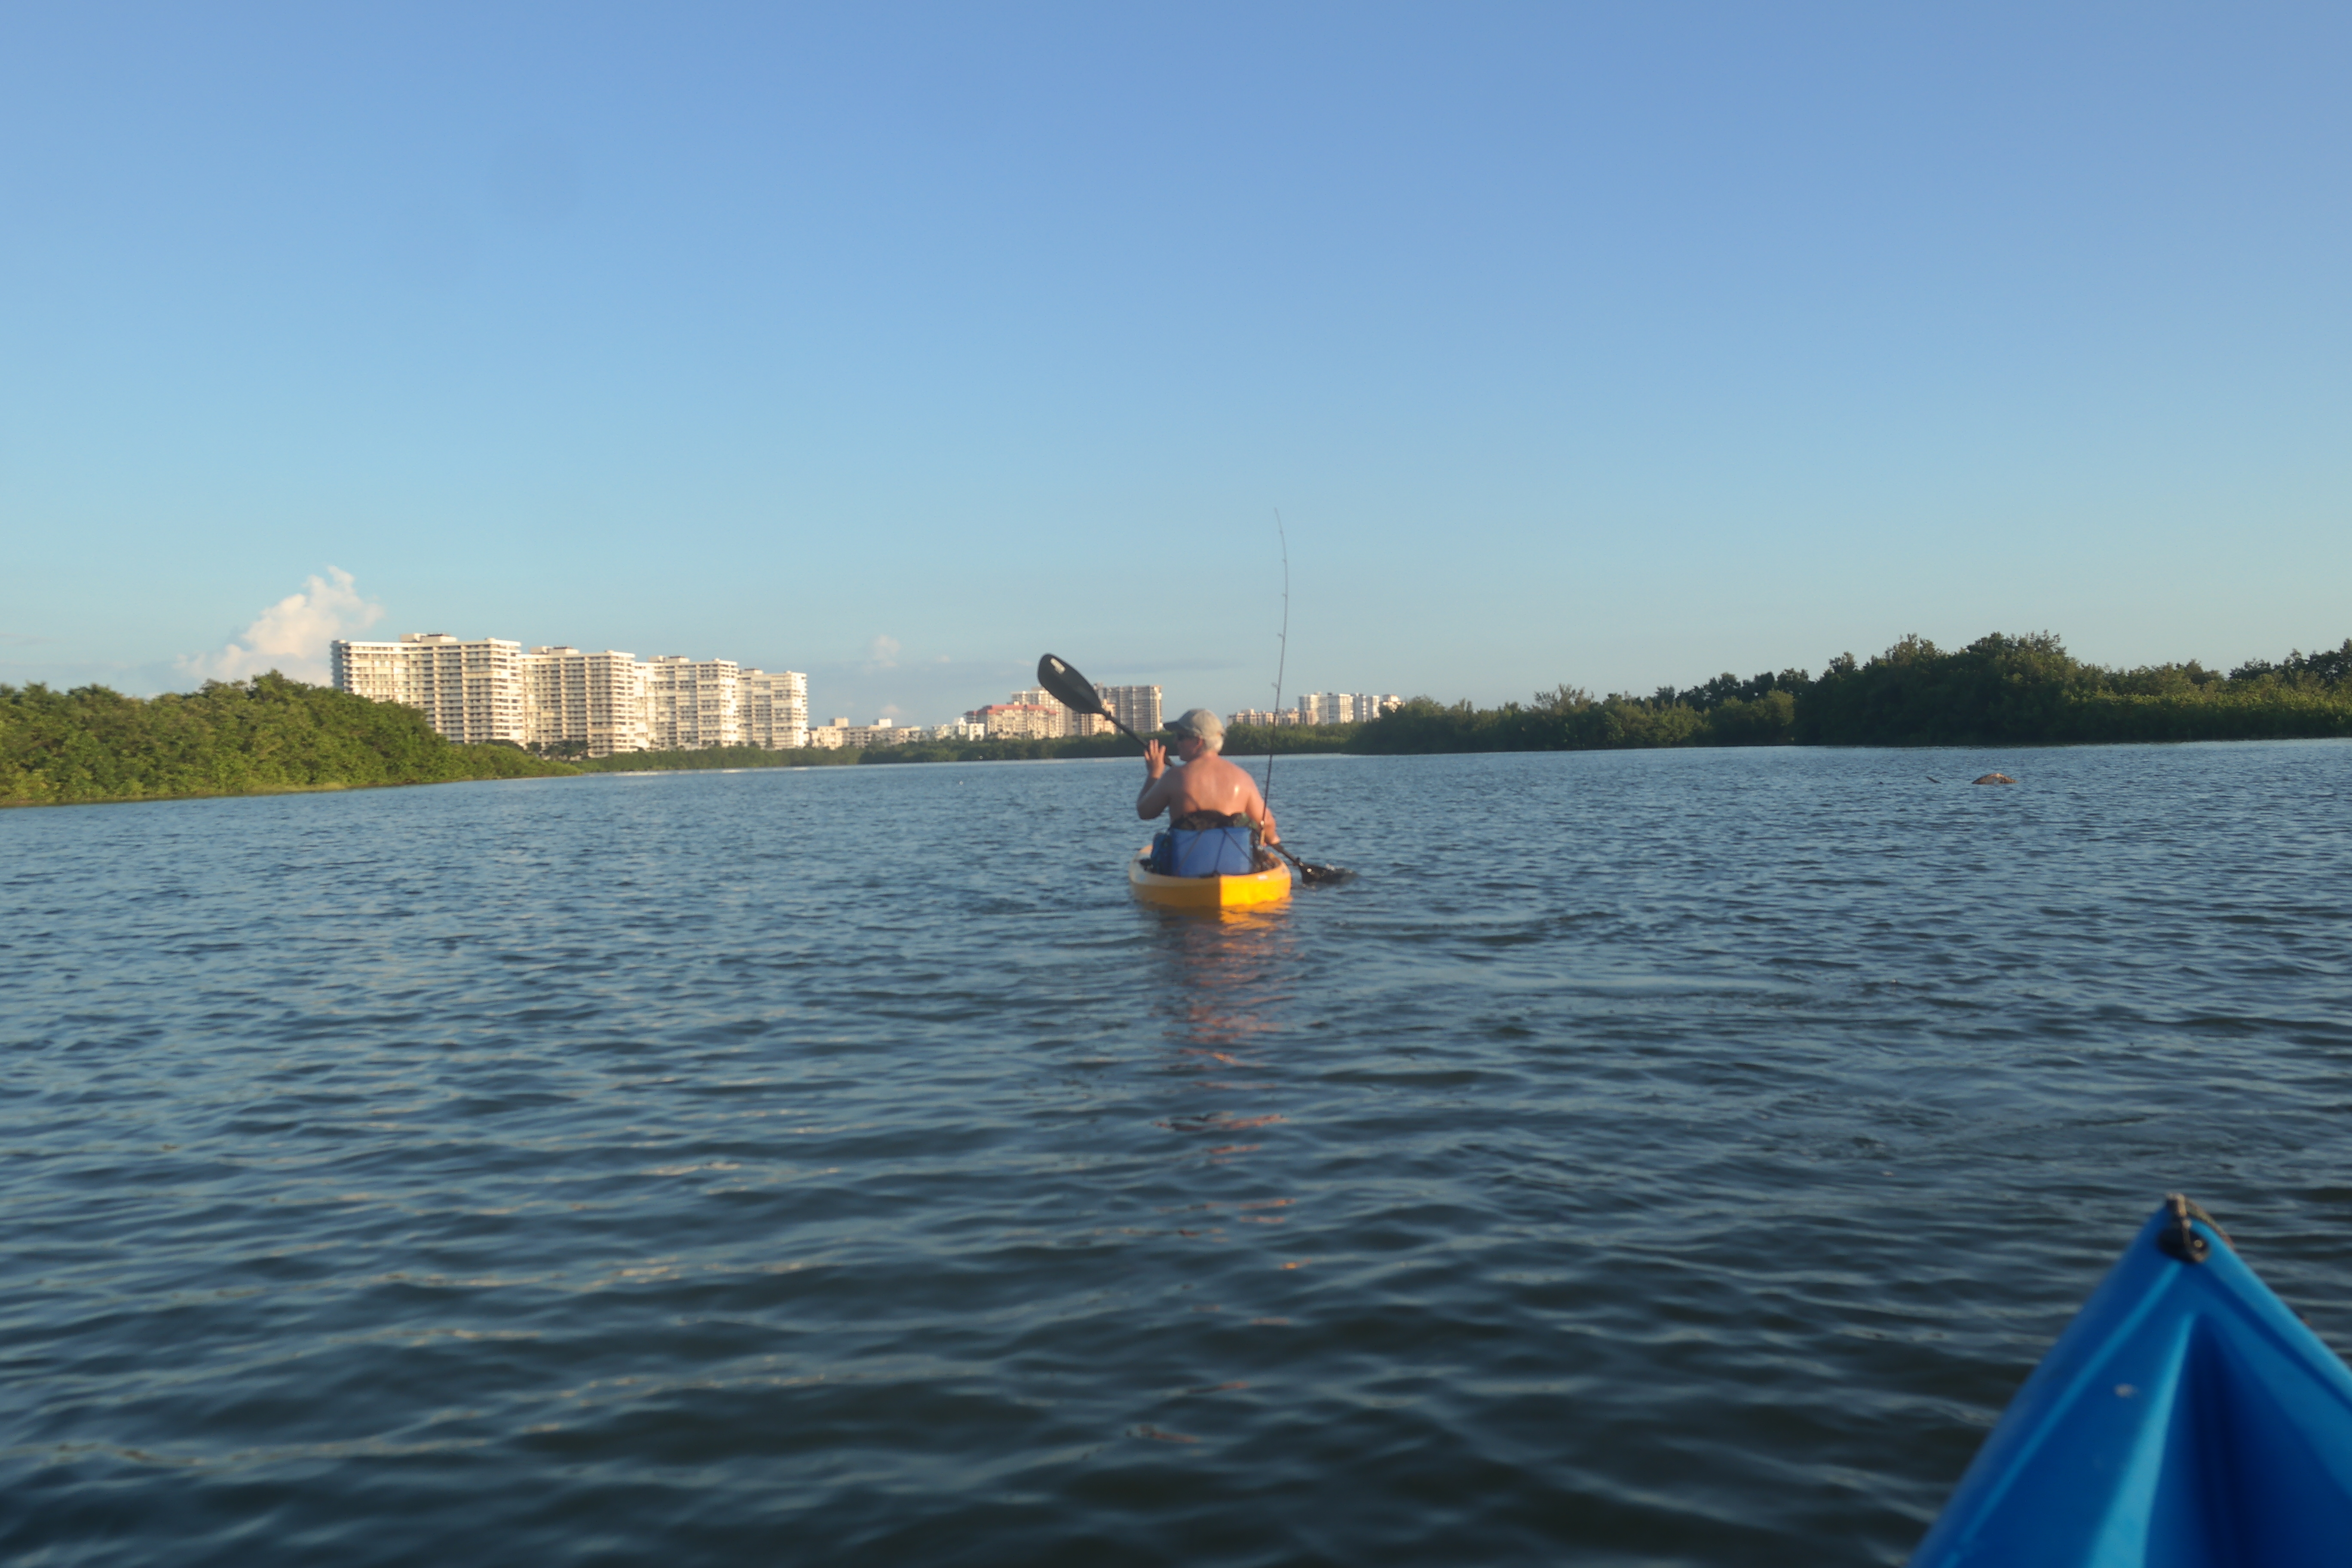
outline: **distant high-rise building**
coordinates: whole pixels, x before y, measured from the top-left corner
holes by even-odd
[[[445,633],[410,633],[394,643],[335,640],[330,644],[331,683],[338,689],[379,700],[396,701],[420,710],[436,731],[450,740],[467,743],[499,742],[521,744],[527,731],[521,644],[494,637],[466,641]]]
[[[858,749],[915,743],[929,738],[930,731],[923,726],[899,725],[887,718],[882,718],[868,725],[848,725],[840,727],[843,746]]]
[[[334,689],[375,700],[415,706],[404,645],[401,642],[334,640],[330,645],[331,683]]]
[[[1162,689],[1158,686],[1099,686],[1096,689],[1105,706],[1118,722],[1139,734],[1149,735],[1162,727]]]
[[[768,749],[798,749],[808,744],[807,678],[797,671],[765,672],[752,669],[742,672],[740,686],[745,743]]]
[[[540,749],[577,744],[591,757],[646,749],[648,742],[647,669],[629,653],[612,650],[586,653],[572,647],[534,647],[520,661],[526,697],[525,742]]]
[[[1402,705],[1402,699],[1392,694],[1324,692],[1301,694],[1293,707],[1273,711],[1247,709],[1235,711],[1227,721],[1229,726],[1257,725],[1307,725],[1366,722]]]
[[[523,653],[520,644],[492,638],[467,642],[442,633],[409,634],[394,642],[336,641],[330,646],[333,686],[357,695],[418,708],[437,731],[457,742],[504,741],[549,748],[583,749],[592,757],[646,749],[688,749],[750,744],[781,750],[808,744],[806,678],[799,672],[743,670],[735,662],[668,656],[644,662],[615,649],[588,654],[569,646],[542,646]]]
[[[658,656],[647,661],[649,745],[656,750],[696,750],[744,744],[740,689],[741,667],[730,659],[697,660],[684,656]]]

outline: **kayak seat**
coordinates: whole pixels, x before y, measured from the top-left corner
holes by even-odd
[[[1202,810],[1189,812],[1172,820],[1169,830],[1155,834],[1145,868],[1160,876],[1186,878],[1247,875],[1263,869],[1253,826],[1245,816]]]
[[[1251,874],[1255,869],[1253,837],[1248,827],[1232,826],[1201,830],[1171,829],[1171,875],[1181,877],[1200,877]]]

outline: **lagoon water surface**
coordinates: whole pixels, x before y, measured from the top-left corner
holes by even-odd
[[[2229,1226],[2246,1258],[2340,1351],[2352,1333],[2352,745],[2314,742],[1994,752],[1778,751],[1282,761],[1274,802],[1296,847],[1364,874],[1248,919],[1155,912],[1125,891],[1136,763],[1003,764],[622,776],[0,814],[0,1554],[19,1564],[482,1563],[1899,1563],[2013,1390],[2163,1192],[2185,1188]]]

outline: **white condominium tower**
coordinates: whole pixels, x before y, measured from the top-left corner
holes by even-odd
[[[646,669],[629,653],[608,650],[588,654],[571,647],[541,647],[534,648],[521,659],[527,719],[525,742],[538,747],[578,742],[591,757],[647,749]]]
[[[520,644],[498,639],[469,641],[435,633],[404,635],[396,642],[335,641],[330,646],[332,683],[339,690],[420,709],[436,732],[467,743],[491,741],[549,747],[576,743],[592,757],[641,750],[697,749],[750,744],[769,749],[798,748],[807,743],[806,678],[799,672],[745,670],[730,660],[698,660],[669,655],[641,663],[627,652],[548,646],[523,652]]]
[[[1304,694],[1298,699],[1293,720],[1280,721],[1309,725],[1323,725],[1370,721],[1402,705],[1402,699],[1392,694],[1326,692]]]
[[[405,634],[395,643],[336,641],[331,644],[331,679],[336,688],[379,700],[396,701],[423,710],[433,729],[451,740],[469,743],[498,741],[521,744],[527,730],[520,643],[493,638],[465,641],[444,633]]]
[[[1134,732],[1148,736],[1161,727],[1162,688],[1156,686],[1097,686],[1097,692],[1112,716]]]
[[[745,744],[769,749],[798,749],[808,745],[808,718],[806,676],[792,671],[767,672],[752,669],[744,671],[740,681]]]
[[[652,750],[693,750],[744,744],[740,700],[740,668],[734,660],[697,660],[682,656],[657,656],[649,661],[648,719]]]

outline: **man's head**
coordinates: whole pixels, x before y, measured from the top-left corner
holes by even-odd
[[[1208,710],[1197,708],[1186,711],[1166,725],[1166,729],[1181,740],[1198,740],[1206,751],[1214,752],[1221,750],[1224,735],[1223,725],[1215,713]]]

